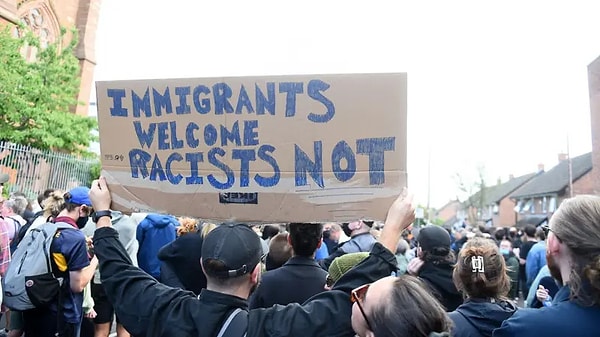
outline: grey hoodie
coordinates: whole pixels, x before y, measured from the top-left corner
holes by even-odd
[[[111,211],[112,219],[111,218],[112,227],[119,233],[119,240],[126,250],[134,266],[138,266],[137,258],[137,254],[139,246],[136,236],[136,231],[137,225],[135,221],[128,216],[118,211]],[[93,236],[96,229],[96,224],[92,221],[90,216],[90,219],[84,228],[81,229],[87,238]],[[97,268],[94,277],[94,283],[99,284],[101,283],[99,268]]]

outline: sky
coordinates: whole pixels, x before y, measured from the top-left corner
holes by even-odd
[[[536,171],[539,163],[548,170],[558,163],[558,153],[569,151],[572,157],[591,151],[591,137],[587,66],[600,55],[600,46],[598,42],[600,1],[352,1],[286,1],[102,0],[96,43],[95,81],[162,78],[267,75],[406,72],[408,77],[408,185],[419,204],[440,207],[451,199],[466,197],[457,187],[457,173],[467,186],[476,181],[481,167],[488,185],[507,180],[510,174],[517,176]]]

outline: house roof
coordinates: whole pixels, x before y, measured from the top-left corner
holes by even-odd
[[[484,191],[479,191],[470,197],[467,202],[469,201],[473,204],[478,204],[481,197],[483,200],[483,205],[487,206],[488,205],[499,203],[503,199],[508,196],[513,192],[526,183],[533,179],[536,175],[536,173],[531,173],[519,177],[513,178],[506,182],[499,185],[489,186],[485,187]]]
[[[515,191],[510,198],[519,199],[559,193],[565,190],[569,184],[569,160],[564,160],[550,170],[536,177]],[[587,173],[592,170],[592,154],[591,152],[571,159],[572,175],[573,181],[577,180]]]
[[[461,203],[460,202],[459,200],[449,200],[445,205],[441,207],[437,210],[436,209],[436,213],[439,213],[445,209],[451,207],[459,207]]]
[[[534,178],[538,174],[534,173],[529,174],[514,178],[500,185],[495,186],[492,190],[488,192],[487,201],[489,202],[486,204],[499,203],[503,199]]]

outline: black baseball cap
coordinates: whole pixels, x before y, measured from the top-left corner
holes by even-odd
[[[201,255],[205,272],[209,277],[227,278],[236,277],[252,272],[261,259],[263,253],[262,246],[259,236],[246,224],[223,224],[218,226],[205,237],[203,242]],[[206,267],[206,263],[211,260],[217,260],[225,266],[222,270],[212,270]]]
[[[440,253],[440,255],[446,255],[450,251],[451,241],[450,236],[447,230],[439,226],[435,225],[428,225],[419,230],[419,234],[417,240],[422,250],[432,253]]]

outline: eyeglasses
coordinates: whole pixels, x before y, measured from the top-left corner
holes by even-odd
[[[362,302],[364,302],[365,297],[370,285],[371,284],[366,284],[364,285],[359,287],[351,291],[351,302],[357,304],[361,313],[362,314],[369,329],[369,330],[373,331],[372,325],[370,324],[369,319],[368,319],[362,306]]]
[[[556,231],[555,233],[550,227],[549,224],[544,224],[541,228],[543,231],[545,235],[546,239],[547,239],[550,232],[553,232],[554,235],[561,243],[562,241],[558,235],[556,235]]]

